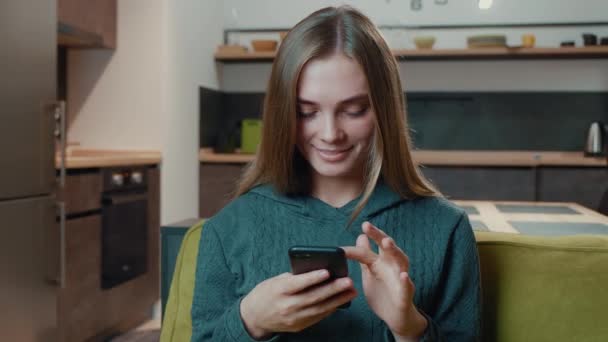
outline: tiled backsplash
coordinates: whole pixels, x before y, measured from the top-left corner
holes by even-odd
[[[578,151],[583,149],[588,126],[593,120],[608,122],[608,92],[483,92],[469,93],[413,92],[406,94],[410,128],[416,148],[423,149],[458,150],[523,150]],[[239,145],[239,123],[241,119],[261,117],[264,93],[240,93],[216,91],[200,87],[201,136],[200,141],[201,147],[227,147]]]

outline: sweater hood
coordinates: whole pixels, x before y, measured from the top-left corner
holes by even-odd
[[[341,220],[348,219],[357,205],[362,196],[359,196],[342,206],[337,208],[330,205],[312,196],[300,195],[286,195],[279,193],[271,184],[265,184],[254,187],[250,192],[269,199],[285,207],[290,210],[295,211],[303,215],[325,219],[336,220]],[[379,180],[366,205],[361,212],[358,217],[367,220],[382,213],[384,211],[408,200],[402,197],[388,186],[383,181]]]

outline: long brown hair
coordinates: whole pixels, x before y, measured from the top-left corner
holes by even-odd
[[[370,93],[370,101],[375,115],[375,134],[370,148],[363,194],[351,217],[351,223],[364,207],[381,176],[389,187],[405,198],[440,195],[421,174],[411,155],[410,148],[411,144],[406,121],[405,100],[401,85],[397,63],[390,49],[370,19],[350,6],[324,8],[311,14],[291,29],[279,48],[274,61],[263,107],[263,123],[262,140],[255,159],[248,167],[240,181],[236,195],[238,197],[257,185],[265,183],[272,184],[278,192],[285,194],[307,194],[310,190],[310,167],[296,147],[296,132],[297,122],[296,107],[298,79],[305,64],[312,59],[326,57],[339,52],[358,62],[366,76]]]

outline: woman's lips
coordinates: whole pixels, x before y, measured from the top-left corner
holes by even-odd
[[[352,149],[352,146],[348,148],[344,149],[321,149],[313,146],[313,147],[318,153],[321,158],[322,159],[327,162],[338,162],[344,160]]]

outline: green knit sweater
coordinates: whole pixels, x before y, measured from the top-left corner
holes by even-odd
[[[472,341],[478,339],[480,327],[480,287],[478,258],[475,239],[467,216],[463,210],[440,198],[403,199],[383,183],[379,183],[365,208],[350,229],[346,225],[359,198],[339,208],[335,208],[315,198],[303,196],[289,197],[276,194],[269,185],[259,186],[235,200],[205,223],[199,247],[192,311],[192,341],[254,341],[248,334],[241,320],[239,307],[241,299],[263,280],[290,271],[287,249],[294,245],[344,246],[354,245],[363,221],[368,220],[391,236],[410,258],[410,275],[416,287],[414,304],[430,321],[422,341]],[[298,333],[280,333],[272,337],[272,341],[394,341],[391,332],[369,307],[363,293],[359,263],[349,260],[349,273],[359,294],[348,309],[340,309],[318,323]]]

